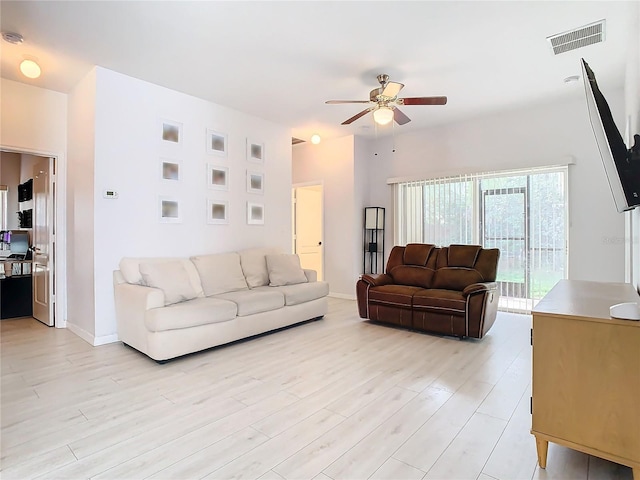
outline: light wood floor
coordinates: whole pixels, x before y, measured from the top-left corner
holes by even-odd
[[[357,317],[355,302],[330,298],[330,313],[322,320],[244,342],[204,352],[161,365],[119,343],[94,348],[67,330],[48,328],[32,319],[4,320],[0,323],[2,337],[1,452],[2,478],[119,478],[404,479],[564,479],[579,480],[632,479],[631,469],[550,444],[547,471],[537,468],[534,438],[530,434],[529,402],[531,370],[530,317],[502,314],[484,341],[466,341],[410,332],[364,322]]]

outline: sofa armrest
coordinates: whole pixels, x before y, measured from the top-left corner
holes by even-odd
[[[392,277],[386,274],[363,274],[360,279],[371,286],[379,286],[386,285],[394,283]]]
[[[145,353],[148,351],[147,346],[147,336],[148,332],[145,323],[145,314],[147,310],[154,308],[165,307],[165,301],[164,294],[162,290],[145,286],[120,282],[119,273],[114,272],[114,291],[118,338],[121,341]]]
[[[497,290],[497,282],[484,282],[482,283],[476,283],[466,286],[462,293],[465,297],[474,294],[484,292],[488,292],[493,290]]]
[[[316,282],[317,280],[317,271],[310,269],[303,269],[303,271],[309,283]]]

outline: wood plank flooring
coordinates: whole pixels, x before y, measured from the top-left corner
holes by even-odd
[[[0,321],[1,347],[1,478],[6,479],[45,478],[166,479],[235,478],[258,479],[465,479],[492,480],[545,479],[568,480],[632,480],[631,469],[550,444],[547,470],[538,469],[534,439],[530,433],[529,399],[531,374],[530,317],[501,313],[489,335],[481,341],[433,336],[377,325],[358,319],[354,301],[330,299],[330,310],[324,319],[247,341],[192,355],[161,365],[119,343],[94,348],[67,330],[49,328],[30,318]]]

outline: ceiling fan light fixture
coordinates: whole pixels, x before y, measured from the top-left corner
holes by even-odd
[[[384,106],[377,108],[373,113],[374,121],[380,125],[387,125],[393,120],[394,116],[393,110],[390,107]]]
[[[20,70],[25,77],[33,79],[38,78],[41,74],[41,69],[37,62],[31,59],[24,59],[20,64]]]

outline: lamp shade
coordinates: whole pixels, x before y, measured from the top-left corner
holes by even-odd
[[[384,229],[384,225],[385,219],[384,220],[385,210],[383,207],[365,207],[365,229]]]
[[[374,120],[377,123],[381,125],[385,125],[389,123],[393,120],[394,114],[392,109],[388,107],[380,107],[373,112]]]

